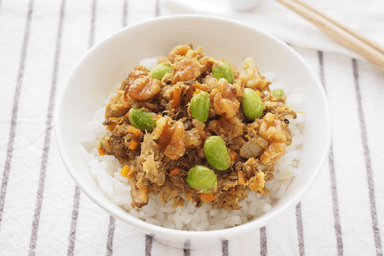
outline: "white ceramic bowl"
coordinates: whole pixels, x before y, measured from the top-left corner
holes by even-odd
[[[288,208],[298,203],[314,182],[326,159],[330,144],[330,116],[325,93],[320,83],[303,59],[285,43],[263,31],[247,25],[227,19],[190,15],[188,16],[172,16],[155,19],[124,28],[89,50],[72,71],[59,98],[55,116],[55,128],[58,146],[64,163],[75,182],[95,203],[112,215],[148,234],[152,234],[165,241],[172,240],[172,245],[182,247],[186,238],[192,240],[192,246],[221,241],[220,239],[233,237],[263,226],[281,214]],[[87,168],[86,164],[75,151],[81,144],[81,127],[90,120],[95,111],[103,106],[108,96],[114,89],[142,59],[157,56],[165,56],[174,46],[194,42],[195,46],[202,46],[205,53],[218,59],[223,58],[241,68],[244,57],[253,57],[258,64],[261,72],[275,72],[277,81],[286,84],[286,94],[296,93],[304,96],[303,107],[306,114],[305,141],[298,173],[283,198],[273,205],[271,210],[252,222],[228,229],[215,231],[181,231],[153,225],[136,218],[114,204],[105,196],[89,173],[81,171]]]

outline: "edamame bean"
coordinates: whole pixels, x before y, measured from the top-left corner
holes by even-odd
[[[128,113],[128,116],[130,121],[132,125],[141,130],[143,130],[152,131],[156,126],[155,120],[156,116],[154,113],[141,110],[142,109],[135,108],[131,108]]]
[[[203,91],[199,93],[194,95],[191,100],[190,107],[192,117],[204,123],[205,122],[207,121],[209,115],[210,103],[210,97],[208,93]]]
[[[275,97],[283,97],[285,96],[284,91],[283,89],[275,89],[271,92],[273,93]]]
[[[215,78],[219,80],[221,78],[222,78],[226,79],[229,83],[233,83],[233,72],[229,64],[225,62],[221,61],[220,61],[215,64],[214,64],[212,68],[212,72]]]
[[[201,165],[195,165],[194,167],[189,170],[187,177],[187,181],[190,187],[203,193],[209,193],[213,191],[217,182],[217,177],[213,170]]]
[[[210,136],[205,140],[203,148],[204,153],[210,165],[215,168],[219,170],[227,170],[231,165],[231,159],[229,154],[224,140],[219,136]]]
[[[254,90],[249,88],[245,88],[243,93],[243,97],[241,99],[243,112],[246,117],[252,120],[259,117],[263,114],[263,103],[260,96]]]
[[[172,73],[173,70],[171,66],[170,65],[162,64],[158,64],[152,68],[149,74],[150,77],[155,79],[162,80],[162,79],[166,73]]]

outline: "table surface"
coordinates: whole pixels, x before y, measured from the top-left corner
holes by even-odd
[[[289,210],[275,221],[243,238],[223,241],[222,246],[215,246],[202,250],[184,250],[167,247],[107,214],[78,189],[66,171],[57,150],[52,121],[58,92],[62,89],[64,82],[70,71],[88,48],[122,27],[162,15],[161,4],[155,0],[117,0],[113,1],[101,0],[0,0],[0,87],[2,99],[0,113],[0,176],[2,180],[0,195],[0,255],[196,255],[382,255],[382,244],[384,222],[384,73],[371,64],[335,54],[293,47],[308,63],[323,84],[327,93],[332,117],[332,145],[328,160],[316,183],[299,204]]]

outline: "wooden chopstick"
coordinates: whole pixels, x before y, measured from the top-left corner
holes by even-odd
[[[334,39],[344,46],[357,53],[363,57],[383,70],[384,70],[384,47],[379,45],[349,28],[333,20],[324,14],[318,11],[312,7],[298,0],[276,0],[298,14],[313,24],[330,37]]]

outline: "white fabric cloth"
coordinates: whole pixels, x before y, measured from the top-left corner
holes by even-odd
[[[188,13],[212,15],[229,18],[243,22],[266,31],[274,35],[284,41],[292,45],[300,47],[320,50],[328,52],[340,53],[352,57],[362,59],[363,58],[326,36],[323,32],[313,25],[275,0],[261,0],[260,4],[253,10],[240,12],[235,10],[230,6],[229,1],[215,0],[163,0],[164,9],[166,14],[173,14]],[[366,36],[384,47],[384,2],[379,0],[370,0],[366,1],[354,0],[340,0],[336,1],[332,0],[319,1],[313,0],[302,0],[344,25],[353,29]],[[246,0],[237,0],[241,2]]]
[[[93,41],[97,43],[126,24],[130,25],[154,17],[156,12],[156,0],[133,1],[129,0],[90,0],[86,1],[66,0],[2,0],[0,4],[0,168],[0,256],[33,255],[51,256],[56,255],[110,255],[165,256],[190,255],[195,256],[296,255],[382,255],[384,232],[384,145],[383,141],[384,121],[384,73],[369,63],[357,61],[357,70],[353,69],[351,58],[331,53],[320,54],[315,50],[294,47],[319,77],[324,80],[331,110],[333,147],[330,158],[313,187],[296,208],[290,209],[263,229],[229,240],[227,246],[215,246],[202,250],[183,250],[165,246],[155,239],[146,239],[145,235],[119,220],[112,218],[81,192],[77,198],[74,182],[68,174],[58,152],[50,114],[55,107],[57,96],[71,70]],[[61,8],[63,11],[62,30],[59,34]],[[95,7],[95,14],[92,19],[93,2]],[[79,211],[72,211],[77,204]],[[161,8],[160,15],[166,13]]]

